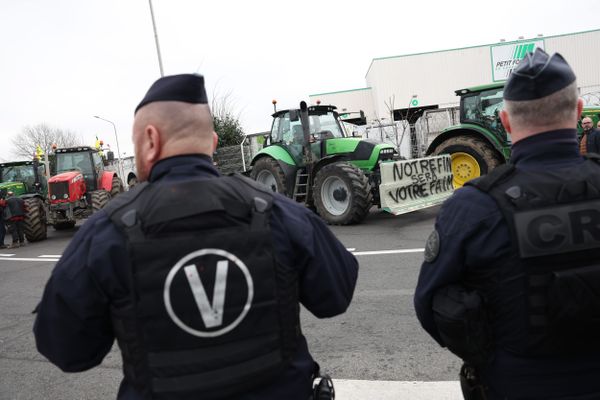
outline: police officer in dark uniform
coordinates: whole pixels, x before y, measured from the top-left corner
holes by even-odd
[[[502,122],[512,139],[512,155],[509,163],[459,189],[443,205],[427,244],[414,300],[417,315],[424,329],[438,342],[465,360],[461,373],[461,382],[465,399],[600,399],[600,166],[597,156],[579,156],[576,127],[584,103],[578,97],[576,76],[560,54],[549,55],[539,48],[524,58],[510,76],[504,90],[505,108],[501,113]]]
[[[309,399],[316,368],[299,324],[299,303],[320,319],[344,313],[352,299],[359,264],[319,218],[307,208],[240,176],[219,177],[210,157],[217,144],[202,77],[198,75],[165,76],[154,83],[136,109],[133,131],[137,172],[143,183],[112,201],[106,208],[90,217],[76,234],[51,275],[38,308],[34,331],[38,350],[65,372],[84,371],[100,364],[116,338],[123,357],[124,376],[118,395],[118,399]]]

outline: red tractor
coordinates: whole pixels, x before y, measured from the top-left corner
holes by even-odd
[[[76,220],[87,217],[105,206],[111,198],[123,191],[122,183],[115,171],[108,171],[104,169],[104,162],[97,149],[85,146],[56,149],[56,175],[50,178],[48,182],[49,210],[48,222],[58,230],[71,228],[75,226]]]

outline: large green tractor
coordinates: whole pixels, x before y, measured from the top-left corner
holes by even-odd
[[[357,223],[365,218],[373,204],[395,214],[399,214],[385,205],[385,200],[404,198],[418,199],[424,205],[422,198],[428,196],[427,190],[415,189],[413,180],[401,187],[401,177],[411,179],[399,166],[398,156],[393,146],[347,136],[340,122],[336,107],[328,105],[307,106],[305,102],[300,102],[300,109],[281,110],[274,113],[272,127],[266,146],[252,159],[250,176],[275,191],[285,195],[316,210],[319,215],[330,224],[343,225]],[[382,180],[383,164],[389,167],[385,175],[390,182],[387,187]],[[406,212],[421,208],[412,204],[410,209],[405,207]],[[418,169],[409,165],[411,174]],[[361,112],[361,118],[356,119],[365,123]],[[385,198],[382,206],[381,193]]]
[[[46,204],[48,184],[45,175],[45,167],[36,160],[32,161],[10,162],[0,164],[0,191],[4,197],[9,191],[24,199],[27,209],[25,220],[25,235],[29,243],[46,239],[47,235],[46,225],[47,221]]]
[[[486,174],[496,167],[506,162],[510,156],[511,140],[501,123],[499,113],[504,107],[503,98],[504,82],[457,90],[455,93],[460,97],[460,124],[447,128],[438,135],[430,145],[427,151],[428,155],[450,154],[452,163],[453,183],[456,188],[463,186],[467,181],[482,175]],[[600,115],[600,107],[585,107],[583,114],[592,117],[595,126]]]

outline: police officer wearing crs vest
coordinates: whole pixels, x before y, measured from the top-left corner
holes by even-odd
[[[579,156],[576,126],[584,103],[579,99],[575,74],[560,53],[550,56],[539,48],[525,57],[509,77],[504,90],[505,109],[499,115],[512,140],[512,152],[510,162],[460,188],[443,205],[427,243],[414,300],[417,315],[424,329],[441,345],[446,347],[465,361],[461,374],[461,385],[466,399],[600,399],[600,161],[597,155]]]
[[[138,175],[144,183],[112,200],[106,208],[91,216],[73,238],[51,275],[38,308],[34,331],[38,351],[65,372],[84,371],[99,365],[117,339],[122,354],[124,376],[117,399],[310,399],[315,366],[299,324],[299,303],[320,319],[345,313],[353,294],[359,268],[356,259],[317,216],[308,209],[241,176],[220,177],[210,158],[217,144],[202,75],[177,75],[160,78],[153,84],[135,111],[133,138]]]

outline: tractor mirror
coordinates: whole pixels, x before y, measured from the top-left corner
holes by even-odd
[[[290,121],[298,121],[299,119],[299,114],[297,110],[291,110],[289,111]]]
[[[108,161],[113,161],[114,159],[114,152],[110,151],[107,152],[107,157],[106,157]]]
[[[365,114],[363,110],[360,110],[360,125],[366,125],[367,123],[366,117]]]

